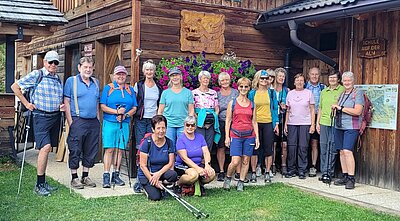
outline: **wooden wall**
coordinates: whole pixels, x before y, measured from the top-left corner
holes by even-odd
[[[0,94],[0,155],[6,154],[6,155],[10,154],[11,150],[11,146],[10,142],[9,137],[8,127],[14,125],[14,117],[15,113],[14,102],[14,95],[12,94]]]
[[[364,20],[353,20],[354,24],[354,42],[353,47],[350,46],[352,19],[343,20],[341,33],[340,70],[345,71],[350,70],[350,62],[352,65],[352,70],[355,74],[357,84],[398,84],[400,79],[400,11],[394,11],[374,14]],[[361,151],[356,154],[356,175],[359,182],[400,191],[400,135],[398,131],[392,130],[374,129],[368,128],[364,141],[365,145]],[[357,57],[357,47],[359,42],[365,38],[372,38],[374,37],[381,37],[387,39],[387,55],[383,57],[372,59],[363,59]],[[398,111],[397,121],[397,127],[399,130],[400,115],[400,111]],[[350,61],[350,54],[353,50],[353,59]]]
[[[284,30],[278,29],[266,34],[257,31],[253,26],[259,11],[244,9],[242,8],[249,8],[247,3],[256,1],[241,1],[247,7],[227,7],[216,4],[181,1],[142,0],[141,21],[141,48],[144,50],[140,60],[154,59],[157,63],[163,57],[165,58],[191,55],[191,53],[185,53],[180,51],[180,10],[190,10],[200,12],[223,14],[225,15],[225,52],[233,51],[241,59],[249,59],[259,68],[264,68],[268,67],[275,68],[283,65],[284,54],[284,50],[289,43],[289,36]],[[207,54],[207,58],[213,61],[221,58],[221,55]],[[201,1],[204,2],[214,2],[212,1]]]

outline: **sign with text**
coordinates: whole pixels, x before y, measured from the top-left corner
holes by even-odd
[[[92,45],[91,43],[87,44],[84,44],[84,56],[89,57],[93,56],[92,55],[93,50]]]
[[[362,58],[369,58],[367,59],[381,57],[386,55],[386,39],[380,38],[368,38],[370,39],[366,39],[362,40],[359,44],[358,51],[358,56]]]

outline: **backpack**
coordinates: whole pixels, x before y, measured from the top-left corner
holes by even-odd
[[[39,71],[39,75],[35,83],[35,86],[28,89],[23,92],[23,95],[28,102],[31,103],[31,98],[35,91],[38,84],[42,81],[43,77],[43,72],[40,68]],[[25,105],[24,106],[22,102],[19,104],[21,104],[20,108],[21,112],[25,112],[29,110],[30,109],[27,109]]]
[[[108,95],[109,97],[114,90],[115,90],[114,83],[110,83],[107,85],[111,88],[110,89],[108,93]],[[130,86],[127,84],[125,84],[125,88],[124,89],[129,93],[127,94],[132,95],[132,91],[130,90]],[[122,97],[124,97],[124,95],[122,92]]]
[[[362,146],[362,135],[363,135],[365,131],[367,126],[372,122],[373,112],[373,107],[372,103],[368,97],[366,93],[363,93],[364,102],[364,106],[362,114],[362,122],[359,130],[359,134],[357,144],[357,152]],[[353,97],[355,98],[355,94],[357,93],[354,93]]]
[[[152,133],[146,133],[142,139],[141,140],[139,145],[142,146],[145,141],[146,141],[148,146],[149,152],[148,154],[150,154],[150,146],[152,141],[151,137]],[[140,160],[140,149],[137,149],[136,158],[136,164],[139,168]],[[170,142],[172,142],[167,138],[166,137],[166,142],[168,147],[168,151],[171,152],[172,146]]]

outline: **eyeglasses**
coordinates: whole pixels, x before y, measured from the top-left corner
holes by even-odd
[[[50,65],[55,64],[55,65],[59,65],[59,61],[55,60],[54,61],[50,61],[48,62]]]
[[[186,125],[185,123],[186,127],[196,127],[196,124],[192,124],[186,123]]]
[[[243,85],[239,86],[239,88],[249,88],[249,86],[247,85]]]
[[[270,78],[266,77],[260,77],[260,80],[268,80]]]

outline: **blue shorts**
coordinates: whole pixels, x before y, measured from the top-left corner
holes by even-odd
[[[243,155],[247,156],[251,156],[253,155],[253,151],[255,147],[255,137],[251,137],[253,138],[231,138],[230,151],[230,156],[243,156]]]
[[[45,145],[49,144],[53,147],[58,147],[60,129],[61,119],[61,112],[48,113],[38,110],[34,110],[32,114],[33,120],[33,131],[36,144],[36,149],[42,149]]]
[[[113,148],[126,149],[127,145],[128,145],[129,135],[129,123],[125,122],[122,122],[122,134],[121,131],[120,126],[121,122],[112,122],[105,120],[103,120],[102,131],[102,138],[103,148]]]
[[[355,129],[350,129],[346,130],[336,129],[335,127],[334,133],[335,145],[337,150],[344,150],[342,149],[353,151],[358,138],[359,132],[359,130]]]

